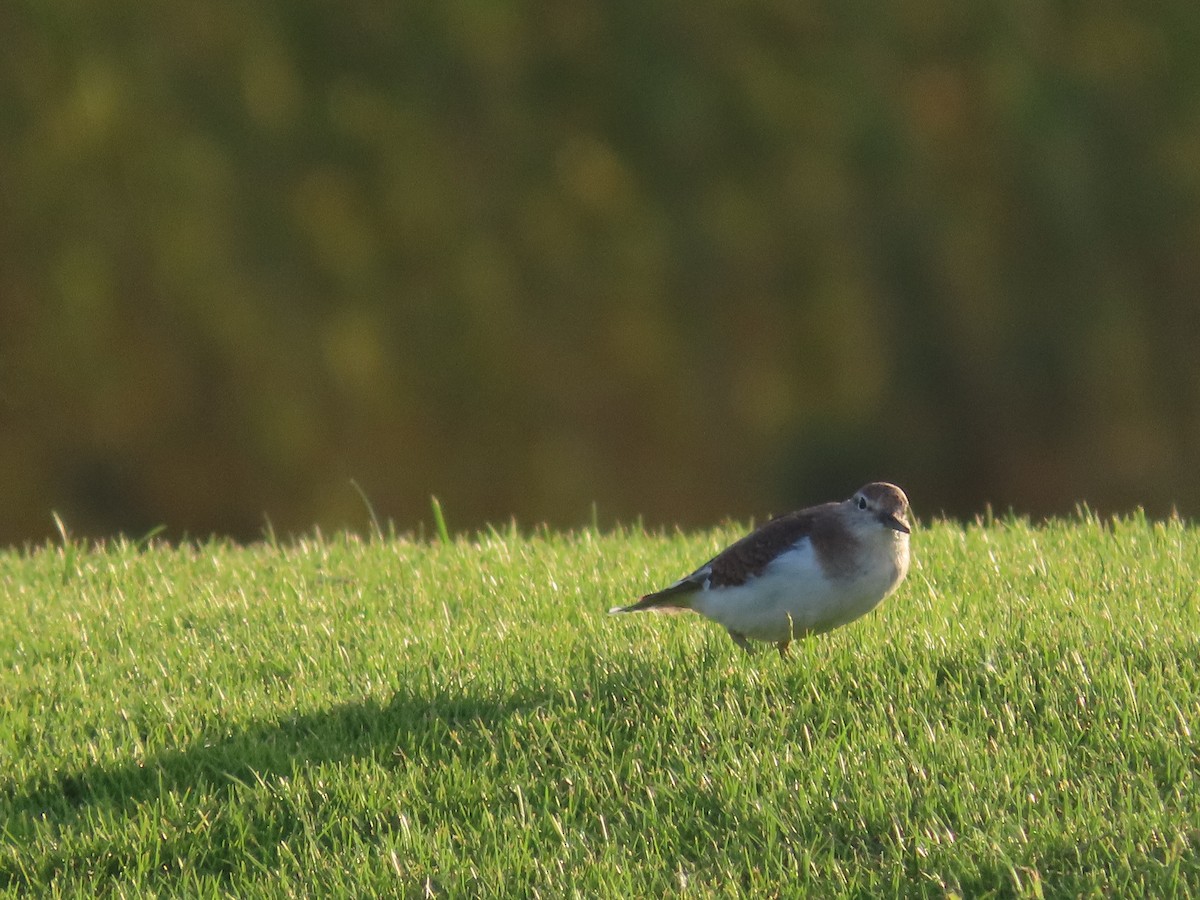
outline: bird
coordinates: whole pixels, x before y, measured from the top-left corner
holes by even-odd
[[[725,627],[735,644],[750,653],[754,648],[752,641],[773,643],[784,658],[792,640],[828,631],[851,622],[870,612],[902,583],[909,569],[910,505],[903,490],[888,482],[872,482],[862,487],[847,500],[816,505],[773,518],[684,577],[627,605],[609,609],[610,615],[650,610],[690,609]]]

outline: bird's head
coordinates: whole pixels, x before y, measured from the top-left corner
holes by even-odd
[[[850,513],[854,520],[865,525],[880,524],[905,536],[911,532],[909,503],[903,491],[894,484],[883,482],[874,482],[864,486],[846,502],[850,509]]]

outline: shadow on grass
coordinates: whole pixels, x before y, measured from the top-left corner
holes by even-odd
[[[291,778],[314,766],[370,759],[383,769],[495,764],[493,737],[513,716],[546,710],[604,719],[638,703],[626,726],[636,730],[654,711],[655,700],[644,688],[663,673],[627,659],[614,668],[581,667],[580,683],[556,690],[519,684],[506,691],[475,689],[469,681],[456,688],[417,684],[403,686],[389,699],[369,699],[324,710],[253,723],[221,735],[125,762],[96,764],[9,788],[0,798],[7,822],[0,845],[9,844],[0,864],[0,890],[44,890],[48,885],[117,877],[172,878],[184,864],[192,874],[208,874],[224,881],[250,870],[268,870],[280,862],[281,844],[296,833],[297,823],[286,821],[286,807],[268,800],[251,802],[240,825],[220,824],[201,835],[163,839],[150,851],[135,838],[112,838],[145,817],[143,806],[195,794],[215,796],[218,804],[238,803],[249,789]],[[71,840],[58,842],[39,859],[21,859],[20,848],[38,833],[44,837],[49,822],[56,836],[73,835]],[[159,861],[147,876],[145,853]],[[254,840],[246,841],[246,824],[253,825]]]
[[[445,695],[420,696],[402,688],[388,701],[374,699],[339,705],[329,709],[257,722],[216,737],[202,738],[185,747],[167,749],[136,761],[92,765],[31,784],[9,798],[15,807],[39,815],[61,813],[89,805],[102,805],[110,809],[130,808],[147,799],[173,791],[218,784],[252,783],[268,777],[292,775],[296,767],[373,756],[410,754],[460,723],[493,724],[522,708],[534,706],[547,698],[518,694],[497,700]]]

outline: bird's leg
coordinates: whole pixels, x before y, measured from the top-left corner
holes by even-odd
[[[788,624],[788,637],[781,640],[776,643],[781,659],[787,659],[787,652],[790,642],[796,635],[795,624],[790,613],[787,614]]]
[[[736,645],[748,654],[752,654],[756,652],[756,648],[754,648],[744,634],[732,630],[728,630],[729,635]]]

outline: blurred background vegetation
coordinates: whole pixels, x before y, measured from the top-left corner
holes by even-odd
[[[566,526],[616,520],[694,526],[840,497],[876,477],[901,482],[919,514],[973,515],[987,503],[1036,515],[1069,512],[1082,500],[1101,510],[1200,510],[1200,5],[923,0],[899,4],[773,0],[753,3],[308,0],[180,0],[176,2],[9,0],[0,15],[0,543],[52,535],[55,510],[75,534],[261,535],[268,520],[279,533],[366,526],[368,514],[350,479],[402,530],[429,518],[429,494],[440,496],[453,528],[510,520]]]

